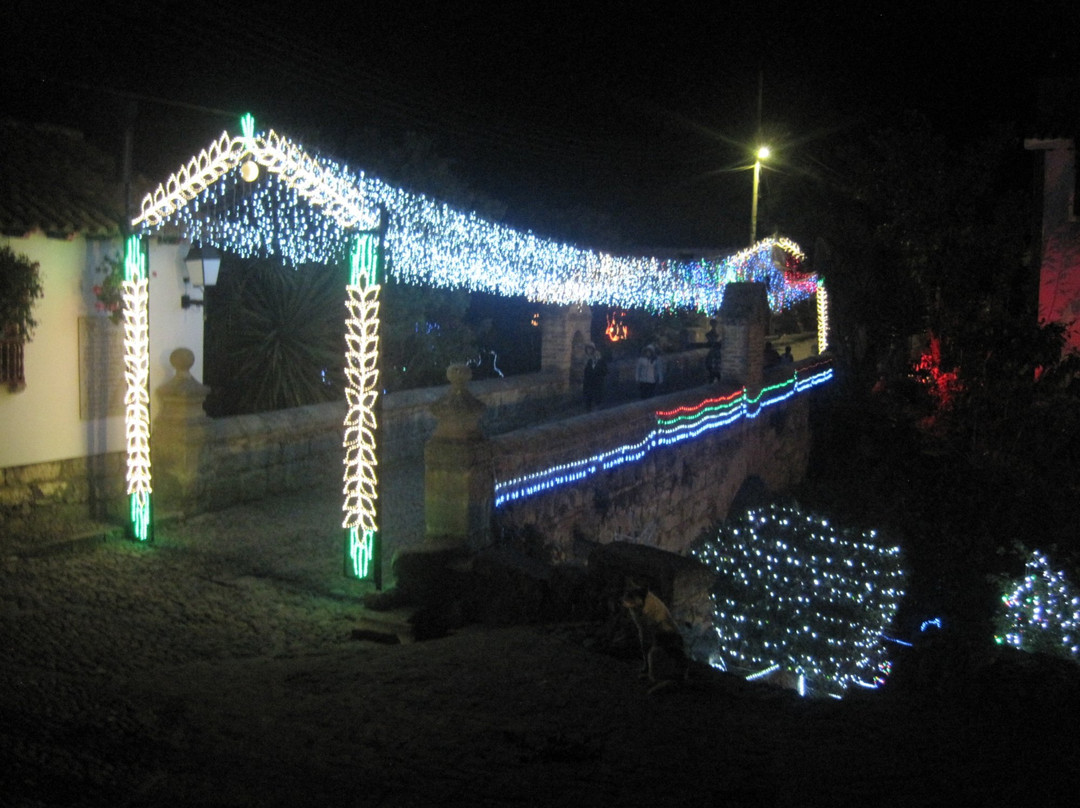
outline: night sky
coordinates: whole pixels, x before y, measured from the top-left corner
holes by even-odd
[[[75,126],[119,158],[125,112],[136,98],[135,170],[158,182],[248,110],[259,122],[364,169],[380,164],[379,152],[412,132],[487,209],[511,225],[570,240],[617,240],[661,247],[741,245],[748,224],[751,180],[745,166],[759,123],[765,138],[793,166],[814,158],[821,144],[848,135],[867,112],[922,110],[951,138],[975,138],[996,121],[1031,128],[1039,78],[1065,65],[1075,68],[1080,15],[1075,2],[935,3],[866,2],[857,11],[830,10],[840,4],[624,2],[303,2],[291,7],[213,2],[98,3],[74,10],[65,2],[15,0],[4,8],[3,91],[10,116]],[[422,171],[403,178],[438,196],[446,183],[425,184]]]

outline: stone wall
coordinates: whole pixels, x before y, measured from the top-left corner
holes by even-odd
[[[497,530],[535,526],[566,555],[571,554],[574,536],[596,541],[637,538],[681,553],[704,527],[721,518],[746,477],[757,476],[777,491],[802,478],[810,445],[806,403],[800,398],[772,408],[758,418],[650,454],[643,461],[610,470],[585,483],[505,506],[496,512]],[[179,348],[170,358],[177,375],[159,389],[161,401],[152,436],[156,512],[193,513],[341,480],[343,401],[224,419],[207,419],[201,407],[207,389],[190,375],[193,353]],[[469,392],[485,405],[480,420],[481,435],[495,436],[482,473],[501,479],[639,440],[654,427],[654,410],[695,403],[718,389],[699,387],[642,402],[633,401],[631,364],[614,369],[610,392],[633,403],[568,418],[565,413],[580,411],[570,354],[574,354],[588,332],[588,311],[570,308],[547,316],[545,371],[524,376],[471,382]],[[3,470],[0,492],[0,529],[12,514],[25,522],[27,515],[60,505],[83,510],[84,515],[124,519],[124,455],[113,454]],[[450,388],[445,386],[386,395],[382,402],[382,464],[421,464],[437,423],[432,411]],[[669,387],[690,386],[704,377],[704,348],[667,356]],[[742,353],[761,342],[762,320],[738,310],[728,317],[728,326],[745,319],[753,332],[752,339],[739,341]],[[753,305],[760,306],[765,296],[755,293]],[[440,533],[439,525],[428,525],[429,533]]]
[[[342,426],[346,407],[342,401],[285,410],[215,419],[206,418],[199,410],[172,418],[164,410],[155,421],[153,440],[155,489],[167,509],[170,498],[186,511],[213,510],[237,502],[339,480],[342,474]],[[0,527],[9,528],[13,521],[23,522],[41,509],[62,508],[74,518],[121,519],[126,514],[124,452],[0,469]],[[472,382],[471,391],[486,404],[482,427],[490,435],[557,414],[567,403],[567,383],[559,375],[543,372],[516,377]],[[383,463],[422,463],[425,443],[435,430],[435,419],[429,409],[450,388],[446,385],[395,393],[385,397],[383,416],[384,438]]]
[[[806,395],[773,406],[753,420],[744,420],[672,446],[655,448],[643,458],[527,498],[505,503],[494,511],[496,537],[531,529],[556,550],[557,557],[569,558],[584,552],[593,544],[619,540],[639,541],[677,553],[685,552],[701,532],[722,519],[746,479],[757,476],[771,491],[784,491],[803,479],[810,452],[809,408]],[[715,388],[700,388],[496,436],[490,440],[496,479],[504,480],[640,441],[655,425],[655,410],[695,404],[720,392]]]
[[[566,408],[570,395],[564,373],[544,371],[538,373],[469,382],[469,391],[486,405],[480,425],[485,434],[497,434],[556,416]],[[436,423],[430,408],[445,395],[449,385],[393,393],[383,399],[383,420],[384,462],[391,463],[420,461],[423,457],[425,444],[434,432]]]
[[[115,510],[112,506],[123,498],[126,457],[121,451],[87,457],[75,458],[8,468],[0,470],[0,522],[5,530],[12,526],[7,519],[20,521],[41,505],[52,505],[75,514],[83,514],[87,517],[102,518],[109,516]]]
[[[215,420],[206,419],[201,407],[207,390],[189,371],[197,366],[195,352],[180,347],[169,356],[175,376],[157,389],[161,405],[155,413],[152,440],[155,505],[158,515],[174,510],[189,512],[214,508],[330,480],[339,481],[342,473],[342,434],[345,406],[342,402]],[[42,525],[55,525],[54,515],[63,509],[67,523],[106,518],[121,522],[126,519],[125,458],[123,451],[0,469],[0,536],[17,529],[30,533]],[[565,409],[571,394],[570,377],[574,350],[587,336],[592,315],[587,307],[544,307],[543,312],[542,372],[523,376],[475,382],[474,394],[486,404],[481,427],[491,434],[556,416]],[[424,445],[436,428],[430,407],[446,393],[447,386],[395,393],[382,399],[382,463],[423,463]]]

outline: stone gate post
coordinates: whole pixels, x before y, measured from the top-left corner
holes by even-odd
[[[756,395],[761,388],[763,377],[764,344],[768,320],[768,301],[765,283],[738,282],[729,284],[726,288],[718,318],[722,340],[721,353],[722,381],[745,385],[751,395]]]
[[[541,369],[546,372],[556,371],[569,388],[576,358],[579,372],[584,355],[584,345],[589,339],[591,329],[592,315],[590,307],[582,305],[560,306],[550,305],[543,308],[541,323],[542,330]],[[575,346],[580,355],[575,357]],[[575,336],[579,337],[575,344]]]
[[[194,503],[198,490],[200,457],[207,438],[209,419],[202,407],[210,389],[191,375],[190,370],[195,360],[194,353],[186,348],[178,348],[170,354],[169,360],[175,372],[174,377],[157,389],[161,409],[155,417],[151,441],[155,497],[167,507],[187,509]]]
[[[431,405],[430,410],[437,420],[436,430],[425,446],[425,492],[425,539],[428,549],[441,549],[464,545],[475,550],[489,543],[494,490],[490,458],[490,447],[478,424],[486,406],[469,392],[467,385],[473,373],[466,364],[454,364],[446,370],[451,389],[443,398]]]

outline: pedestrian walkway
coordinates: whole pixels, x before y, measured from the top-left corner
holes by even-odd
[[[323,589],[358,593],[357,587],[345,587],[344,548],[341,483],[334,483],[237,504],[222,510],[185,517],[165,512],[157,513],[154,543],[237,558],[247,556],[251,563],[275,575],[295,576],[318,582]],[[89,550],[105,542],[126,542],[126,526],[116,521],[96,519],[86,514],[84,509],[73,508],[50,512],[44,510],[18,522],[17,528],[0,536],[0,557],[30,557]],[[391,464],[383,469],[381,477],[384,586],[392,584],[390,564],[396,552],[418,546],[424,538],[424,492],[421,462]]]

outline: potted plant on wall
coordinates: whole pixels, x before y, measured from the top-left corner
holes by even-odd
[[[105,256],[96,271],[102,276],[101,281],[93,286],[93,290],[96,300],[95,306],[97,311],[107,314],[112,323],[119,324],[123,316],[123,296],[124,262],[122,256],[118,255]]]
[[[6,383],[13,392],[26,386],[23,359],[23,345],[31,339],[37,323],[31,316],[35,300],[43,296],[39,264],[21,254],[17,254],[6,244],[0,247],[0,382]]]

